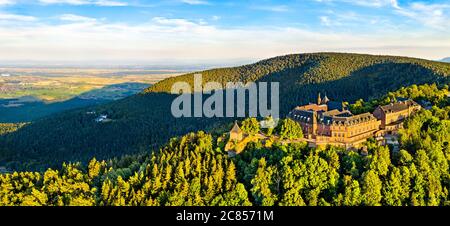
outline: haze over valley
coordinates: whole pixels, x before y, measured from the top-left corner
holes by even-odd
[[[50,114],[70,109],[87,106],[95,105],[124,98],[142,91],[158,81],[180,74],[182,72],[175,70],[127,69],[93,68],[58,68],[52,67],[46,68],[24,67],[20,68],[14,67],[8,67],[6,68],[0,68],[0,122],[23,122],[31,121]]]

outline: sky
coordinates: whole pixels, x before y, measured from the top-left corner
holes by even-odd
[[[284,0],[134,0],[0,0],[0,62],[81,62],[178,64],[185,63],[235,63],[252,61],[292,53],[325,52],[345,52],[408,56],[435,60],[450,56],[450,0]]]

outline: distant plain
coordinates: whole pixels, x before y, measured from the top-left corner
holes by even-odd
[[[75,68],[12,68],[0,68],[0,122],[16,122],[29,121],[54,113],[70,109],[103,103],[123,98],[137,93],[163,79],[181,74],[174,70],[127,69]]]
[[[0,68],[0,98],[17,98],[25,96],[32,96],[44,101],[48,102],[65,100],[89,91],[102,88],[109,85],[125,83],[134,83],[153,84],[163,79],[180,74],[175,71],[153,70],[114,69],[96,69],[50,68],[46,69],[40,68]]]

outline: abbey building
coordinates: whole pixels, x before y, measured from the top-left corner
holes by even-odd
[[[355,115],[343,107],[341,103],[333,102],[326,96],[322,99],[319,93],[317,103],[311,103],[307,105],[297,107],[290,112],[288,117],[298,122],[301,126],[307,142],[313,147],[331,145],[347,148],[357,148],[370,137],[381,137],[391,134],[396,134],[400,128],[402,128],[404,119],[416,112],[422,107],[412,100],[400,100],[385,106],[380,106],[372,113],[366,113]]]

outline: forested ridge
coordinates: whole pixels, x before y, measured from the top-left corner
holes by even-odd
[[[204,82],[213,81],[222,83],[224,85],[229,82],[276,81],[281,82],[283,88],[291,89],[292,88],[297,89],[298,85],[313,84],[317,84],[337,80],[350,76],[356,77],[360,76],[375,77],[382,75],[386,77],[395,76],[403,80],[415,78],[403,75],[416,74],[421,76],[417,80],[435,77],[438,81],[437,75],[446,76],[450,75],[450,65],[442,62],[429,61],[421,59],[391,56],[380,56],[361,54],[331,53],[313,53],[311,54],[295,54],[275,57],[252,64],[237,67],[213,69],[204,71],[196,72],[163,80],[148,88],[144,93],[157,92],[170,92],[173,83],[180,81],[188,82],[192,87],[194,74],[202,74]],[[403,73],[400,69],[404,69]],[[412,84],[416,84],[411,80]]]
[[[27,125],[12,133],[0,136],[0,164],[12,169],[25,170],[45,170],[48,166],[58,168],[63,161],[80,161],[86,164],[94,156],[101,160],[126,154],[142,153],[151,150],[156,150],[173,137],[200,130],[208,131],[220,127],[234,120],[229,118],[174,118],[171,114],[170,108],[172,101],[176,96],[168,93],[174,81],[192,81],[193,74],[188,74],[161,81],[140,94],[104,105],[66,112],[50,116]],[[318,92],[326,93],[332,100],[353,102],[359,99],[366,100],[379,97],[390,91],[414,84],[435,83],[440,85],[449,83],[450,64],[411,58],[337,53],[317,53],[313,54],[299,54],[282,56],[239,67],[208,70],[201,72],[205,81],[218,81],[223,83],[231,81],[280,81],[280,112],[282,117],[296,106],[315,100]],[[95,123],[95,115],[88,115],[90,111],[108,115],[111,121],[107,123]]]
[[[17,172],[0,175],[0,205],[116,205],[213,206],[217,205],[238,206],[248,205],[265,206],[281,205],[286,206],[380,206],[429,206],[450,205],[450,119],[450,106],[448,86],[425,85],[421,86],[413,85],[388,94],[374,101],[381,102],[388,98],[418,98],[433,103],[429,110],[424,109],[406,120],[404,129],[399,130],[400,150],[395,152],[388,146],[379,146],[373,139],[365,143],[367,155],[360,154],[360,150],[346,150],[330,146],[322,149],[311,148],[305,143],[274,143],[250,142],[241,154],[230,158],[224,150],[224,140],[220,134],[212,135],[201,131],[173,138],[157,152],[138,155],[127,156],[106,161],[91,160],[87,166],[78,163],[64,164],[60,169],[49,169],[44,172]],[[275,134],[285,139],[289,139],[301,136],[301,129],[289,119],[285,119],[273,130],[261,130],[255,120],[250,118],[241,122],[242,129],[247,133],[256,133],[261,132],[269,136]]]

